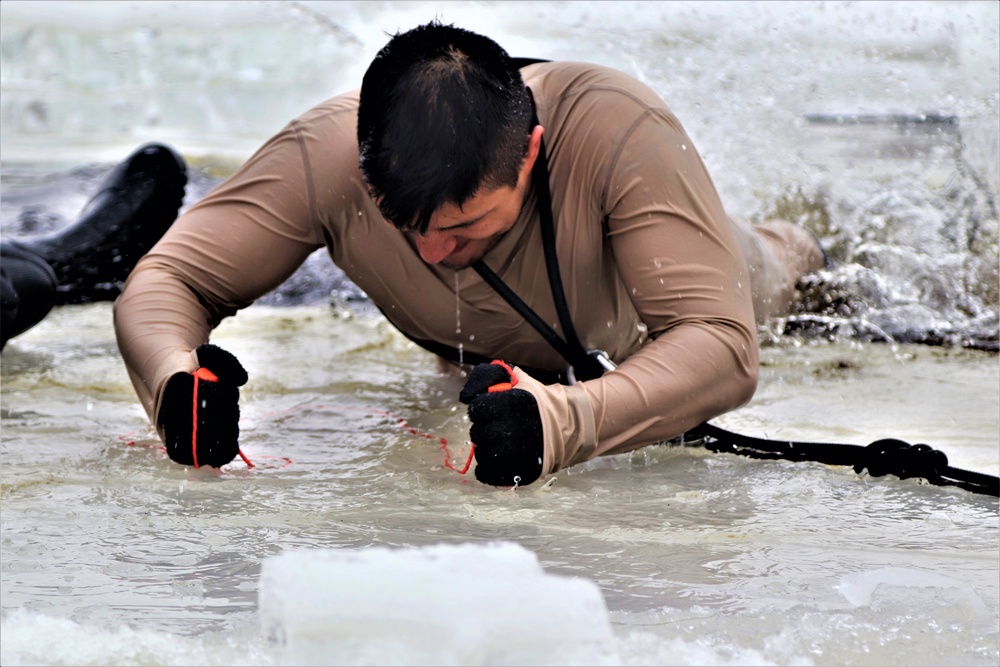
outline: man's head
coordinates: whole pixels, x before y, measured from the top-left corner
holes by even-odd
[[[442,210],[461,215],[467,203],[485,194],[518,189],[533,130],[531,100],[519,72],[506,52],[490,39],[462,29],[433,22],[394,36],[375,58],[364,77],[361,91],[358,126],[361,170],[384,217],[400,229],[426,235],[433,215]],[[449,216],[458,226],[470,221]]]

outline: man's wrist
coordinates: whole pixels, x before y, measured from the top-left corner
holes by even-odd
[[[537,402],[543,435],[542,477],[566,467],[594,457],[596,449],[596,431],[594,415],[589,396],[580,383],[574,386],[558,385],[545,385],[533,378],[524,371],[515,367],[514,371],[519,381],[518,387],[530,392]]]

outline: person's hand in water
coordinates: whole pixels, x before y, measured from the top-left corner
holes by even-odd
[[[470,438],[475,445],[476,477],[481,482],[496,486],[526,485],[538,479],[542,473],[543,431],[537,402],[529,391],[515,388],[517,380],[509,366],[501,360],[477,365],[472,371],[459,396],[460,400],[468,405],[468,414],[471,421]]]
[[[165,388],[158,419],[168,454],[173,461],[186,465],[220,467],[232,461],[239,453],[239,387],[248,382],[248,375],[234,355],[214,345],[206,344],[196,350],[200,367],[193,373],[177,373],[169,379]]]

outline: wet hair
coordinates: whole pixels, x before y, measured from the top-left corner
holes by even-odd
[[[357,123],[361,171],[383,216],[399,229],[426,233],[432,213],[447,202],[462,206],[481,188],[515,187],[527,151],[533,116],[531,99],[519,70],[504,49],[487,37],[435,21],[396,35],[379,52],[364,75]]]

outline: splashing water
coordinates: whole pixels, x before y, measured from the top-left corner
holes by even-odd
[[[692,136],[731,214],[755,220],[782,216],[804,225],[822,240],[834,265],[805,282],[800,313],[771,327],[779,333],[897,340],[997,349],[1000,328],[997,195],[1000,190],[999,14],[995,3],[886,3],[868,6],[834,3],[530,3],[413,5],[389,2],[376,9],[363,3],[216,3],[203,15],[188,4],[158,5],[157,12],[126,17],[121,3],[64,3],[64,12],[41,16],[25,3],[3,2],[2,120],[5,188],[0,220],[6,234],[75,215],[95,175],[92,170],[53,185],[52,166],[118,158],[143,140],[173,141],[195,164],[218,176],[228,172],[286,121],[327,96],[355,86],[386,34],[438,15],[493,36],[515,55],[591,60],[616,67],[643,80],[666,99]],[[321,303],[345,283],[328,261],[316,261],[270,297],[271,303]],[[531,41],[522,36],[522,16],[533,16],[539,33]],[[247,46],[264,40],[270,45],[267,54]],[[10,186],[49,184],[17,193]]]

